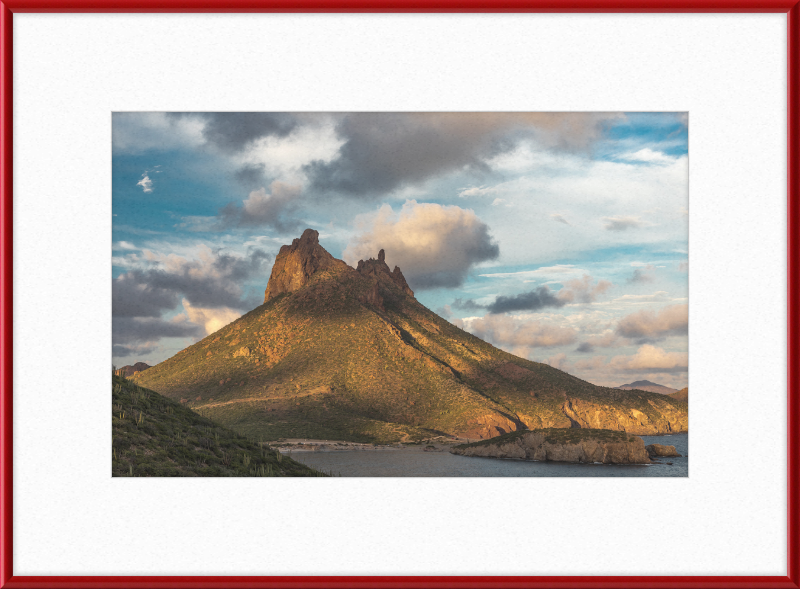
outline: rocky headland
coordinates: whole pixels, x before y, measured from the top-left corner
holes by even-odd
[[[456,446],[450,449],[451,453],[460,455],[525,460],[579,463],[629,464],[649,464],[651,461],[642,439],[637,436],[618,431],[574,428],[564,429],[549,428],[540,430],[519,431],[478,442]]]
[[[677,452],[675,447],[670,445],[652,444],[645,447],[645,448],[651,458],[660,457],[681,457],[681,455]]]

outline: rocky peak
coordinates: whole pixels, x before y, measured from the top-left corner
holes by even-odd
[[[394,270],[390,271],[388,266],[385,261],[385,252],[382,248],[378,254],[377,260],[373,258],[359,261],[356,269],[362,276],[373,276],[378,277],[383,274],[408,295],[413,296],[413,292],[408,285],[399,267],[395,266]]]
[[[296,291],[305,286],[316,272],[339,266],[347,266],[341,261],[336,259],[319,244],[319,232],[309,228],[304,231],[300,238],[295,238],[290,245],[282,246],[276,258],[266,290],[264,303],[278,295],[283,293]]]

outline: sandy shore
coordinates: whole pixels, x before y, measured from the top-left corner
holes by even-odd
[[[451,444],[446,444],[439,442],[427,442],[416,444],[401,443],[383,444],[369,444],[337,440],[288,439],[278,442],[269,443],[269,446],[285,454],[303,452],[361,451],[416,451],[420,452],[427,451],[441,451],[448,452],[451,445],[464,442],[460,440],[455,441]]]

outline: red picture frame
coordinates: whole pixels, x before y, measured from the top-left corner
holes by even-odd
[[[532,0],[312,0],[56,0],[4,0],[0,2],[0,80],[0,133],[0,412],[0,495],[0,588],[214,588],[274,587],[381,588],[521,588],[525,587],[588,588],[800,588],[800,379],[800,180],[800,0]],[[13,14],[18,13],[235,13],[239,12],[332,13],[517,13],[787,13],[788,28],[787,165],[787,302],[788,464],[787,576],[336,576],[15,576],[13,570],[13,336],[12,321],[13,299],[13,230],[12,226],[13,184]]]

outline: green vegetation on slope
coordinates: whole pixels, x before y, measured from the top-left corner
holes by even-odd
[[[323,474],[282,455],[266,446],[254,442],[195,413],[182,405],[117,375],[112,375],[112,476],[324,476]]]
[[[281,294],[169,359],[137,375],[134,380],[252,439],[309,438],[381,443],[420,440],[442,435],[478,438],[524,429],[584,427],[622,429],[644,434],[687,430],[686,405],[660,394],[599,387],[551,367],[504,352],[439,317],[397,286],[375,260],[366,265],[379,269],[366,276],[343,264],[313,274],[305,285],[294,292]]]

